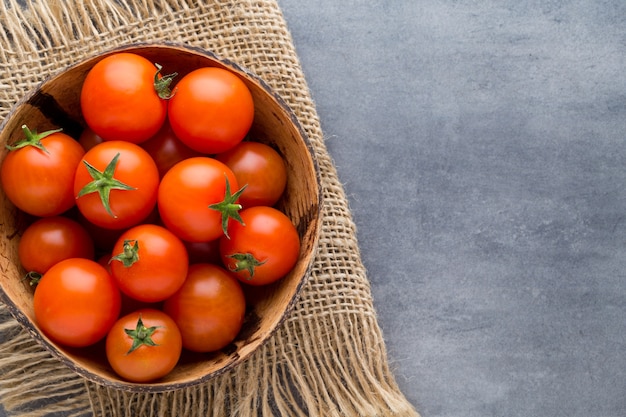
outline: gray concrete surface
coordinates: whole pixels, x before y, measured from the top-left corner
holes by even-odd
[[[424,417],[513,417],[517,416],[626,417],[626,111],[626,1],[539,0],[397,0],[391,1],[279,0],[292,34],[327,137],[327,143],[350,200],[380,322],[400,387]]]

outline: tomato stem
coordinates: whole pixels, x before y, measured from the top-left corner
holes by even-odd
[[[124,329],[125,333],[133,340],[132,346],[126,354],[130,354],[131,353],[138,348],[143,345],[148,346],[158,346],[151,338],[153,334],[160,326],[147,327],[144,325],[140,314],[138,319],[137,324],[135,329]]]
[[[227,257],[234,259],[235,263],[234,267],[228,268],[233,272],[239,272],[244,270],[248,270],[249,275],[248,281],[253,278],[256,267],[264,264],[268,260],[261,261],[257,260],[251,253],[237,253],[230,255]]]
[[[179,74],[175,72],[171,74],[159,76],[161,75],[162,66],[157,63],[155,63],[157,70],[154,76],[154,87],[157,94],[161,99],[167,100],[171,98],[174,94],[169,87],[173,80],[173,79]]]
[[[32,146],[46,153],[50,153],[40,141],[51,134],[57,133],[63,131],[60,129],[50,130],[39,134],[35,131],[31,131],[25,123],[22,128],[25,138],[17,142],[13,145],[5,145],[7,149],[11,151],[26,147],[27,146]]]
[[[83,162],[87,169],[93,180],[82,188],[79,192],[76,198],[78,198],[91,193],[98,192],[102,203],[108,214],[117,219],[117,216],[112,213],[110,206],[110,191],[114,189],[123,190],[136,190],[136,188],[130,186],[112,177],[113,176],[119,160],[120,153],[117,153],[116,155],[102,172],[85,160]]]
[[[125,268],[132,266],[135,262],[139,261],[139,256],[138,252],[139,248],[139,242],[136,240],[128,239],[124,240],[123,247],[123,252],[117,255],[112,257],[109,261],[109,263],[113,261],[121,261]],[[134,245],[132,244],[134,241]]]
[[[25,275],[24,279],[30,280],[29,281],[29,285],[32,287],[36,287],[39,283],[43,275],[42,274],[35,271],[30,271]]]
[[[224,234],[227,238],[230,238],[228,231],[228,222],[230,218],[232,218],[245,226],[244,222],[240,216],[239,212],[242,208],[241,204],[236,203],[236,202],[247,186],[247,184],[242,187],[232,195],[230,184],[227,176],[225,174],[225,181],[226,187],[224,200],[218,203],[210,205],[209,208],[220,212],[221,214],[222,229]]]

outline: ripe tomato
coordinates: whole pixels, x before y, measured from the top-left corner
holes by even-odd
[[[54,216],[40,219],[31,224],[24,232],[19,242],[18,249],[19,258],[22,265],[27,272],[35,272],[39,274],[44,274],[51,267],[62,260],[70,258],[79,258],[94,259],[95,253],[93,241],[88,233],[79,223],[66,217]]]
[[[180,162],[171,168],[162,179],[158,191],[158,206],[162,221],[166,227],[183,240],[194,242],[210,241],[219,238],[228,230],[229,224],[233,223],[230,218],[238,219],[238,210],[242,208],[237,202],[241,189],[232,195],[231,190],[237,190],[238,184],[235,175],[226,165],[212,158],[206,157],[193,157]]]
[[[88,220],[98,226],[113,229],[122,229],[136,225],[150,214],[155,206],[159,181],[159,175],[156,165],[148,153],[139,146],[130,142],[118,141],[106,141],[94,147],[84,155],[83,162],[77,167],[74,183],[74,191],[77,196],[76,203],[81,214]]]
[[[44,274],[35,290],[34,297],[34,310],[36,321],[43,332],[51,339],[63,345],[71,347],[84,347],[95,343],[104,338],[120,314],[121,300],[120,292],[113,279],[103,266],[92,260],[77,258],[71,258],[61,261],[53,266]]]
[[[177,324],[182,334],[183,346],[187,349],[197,352],[209,352],[216,351],[226,346],[234,340],[241,328],[245,314],[245,298],[240,283],[226,271],[217,265],[207,264],[196,264],[189,267],[189,273],[185,282],[178,292],[165,301],[163,309]]]
[[[244,82],[235,74],[229,70],[215,67],[205,67],[194,70],[180,79],[176,86],[176,92],[168,102],[168,117],[174,131],[179,138],[192,149],[208,154],[223,152],[241,142],[248,132],[252,124],[254,116],[254,105],[251,93]]]
[[[169,97],[168,85],[171,80],[171,75],[160,79],[157,66],[145,58],[134,53],[116,53],[106,57],[93,66],[84,80],[80,98],[81,110],[87,124],[94,132],[105,140],[121,140],[137,143],[145,141],[158,131],[166,118],[167,103],[165,99]]]
[[[143,302],[156,302],[164,300],[176,292],[183,283],[187,275],[188,267],[188,254],[183,242],[171,232],[165,228],[157,225],[141,224],[128,230],[121,235],[113,249],[110,264],[111,272],[121,291],[130,297]]]
[[[30,131],[27,127],[23,126],[26,138],[12,146],[3,161],[0,176],[3,190],[11,202],[20,209],[30,214],[42,217],[59,215],[74,206],[75,202],[73,191],[73,179],[75,171],[84,153],[83,149],[76,140],[59,131],[50,131],[39,134]]]
[[[299,257],[300,245],[300,239],[295,227],[287,216],[278,210],[267,206],[259,206],[241,210],[240,215],[245,226],[239,223],[232,223],[230,230],[230,239],[220,238],[220,254],[224,265],[242,282],[252,285],[263,285],[271,283],[285,276],[295,265]]]
[[[185,159],[197,156],[201,156],[202,154],[190,148],[177,138],[172,129],[170,124],[166,121],[158,133],[140,145],[153,157],[159,171],[161,177],[175,164]]]
[[[287,173],[285,164],[280,154],[268,145],[258,142],[244,141],[230,150],[215,156],[216,159],[226,164],[234,173],[239,184],[246,184],[246,188],[240,196],[240,204],[246,208],[259,205],[272,206],[279,200],[285,188],[287,180]]]
[[[142,309],[123,316],[115,323],[109,332],[106,339],[106,354],[109,363],[116,373],[126,380],[133,382],[147,382],[156,380],[166,375],[174,369],[181,355],[182,349],[181,333],[173,320],[163,312],[155,309]]]

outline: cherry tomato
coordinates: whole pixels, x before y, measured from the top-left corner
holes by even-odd
[[[175,322],[163,312],[155,309],[142,309],[128,314],[117,320],[109,332],[106,339],[106,353],[109,364],[120,377],[132,382],[147,382],[156,380],[165,376],[172,371],[178,362],[182,352],[182,343],[181,334]]]
[[[89,221],[100,227],[115,229],[123,229],[136,225],[150,215],[155,206],[159,181],[159,175],[156,165],[148,153],[139,146],[130,142],[118,141],[106,141],[94,147],[85,154],[82,163],[77,167],[74,183],[74,191],[77,197],[76,203],[81,214]]]
[[[0,175],[3,190],[11,202],[20,209],[32,215],[43,217],[59,215],[74,206],[73,181],[74,173],[84,153],[83,149],[78,142],[69,136],[59,131],[50,131],[39,134],[31,132],[27,127],[23,126],[24,133],[26,138],[11,146],[2,164]]]
[[[211,241],[220,237],[227,231],[232,218],[238,219],[238,210],[242,207],[236,202],[240,192],[236,178],[232,171],[224,164],[212,158],[206,157],[193,157],[180,162],[173,166],[162,179],[158,191],[158,206],[161,219],[167,228],[183,240],[191,242]]]
[[[166,100],[169,96],[168,85],[171,80],[170,76],[159,78],[157,66],[145,58],[134,53],[116,53],[106,57],[93,66],[85,78],[81,92],[80,101],[82,113],[87,124],[96,134],[105,140],[122,140],[140,144],[155,134],[159,130],[166,118],[167,106]]]
[[[121,235],[113,249],[110,264],[111,272],[122,292],[132,298],[145,302],[156,302],[164,300],[174,294],[184,282],[188,269],[188,254],[183,242],[171,232],[165,228],[157,225],[141,224],[128,230]]]
[[[244,82],[230,70],[214,67],[204,67],[192,71],[179,80],[176,86],[176,92],[169,101],[168,108],[168,117],[174,131],[179,138],[192,149],[208,154],[212,154],[226,151],[242,141],[248,132],[252,124],[254,116],[254,105],[251,93]]]
[[[95,253],[93,241],[85,229],[77,222],[66,217],[54,216],[40,219],[31,224],[24,232],[19,242],[18,251],[20,262],[26,271],[44,274],[51,267],[62,260],[70,258],[79,258],[94,259]]]
[[[185,159],[197,156],[201,156],[202,154],[190,148],[177,138],[167,120],[159,132],[141,145],[153,158],[159,171],[161,177],[175,164]]]
[[[259,205],[272,206],[279,200],[285,188],[287,180],[287,173],[285,164],[280,154],[268,145],[262,143],[245,140],[230,150],[215,156],[216,159],[226,164],[234,173],[239,184],[247,185],[240,197],[240,204],[246,208]]]
[[[77,258],[69,258],[54,265],[44,274],[35,290],[34,297],[34,310],[36,321],[43,332],[51,339],[63,345],[71,347],[83,347],[91,345],[104,338],[118,317],[121,305],[121,298],[120,293],[113,279],[103,266],[92,260]]]
[[[241,211],[240,215],[244,225],[237,223],[232,224],[230,230],[230,238],[220,238],[220,254],[224,265],[242,282],[252,285],[264,285],[274,282],[286,275],[295,265],[299,257],[300,245],[300,239],[295,227],[287,216],[278,210],[267,206],[256,206]]]
[[[219,350],[226,346],[234,340],[241,328],[245,314],[245,298],[240,283],[224,269],[216,265],[208,264],[195,264],[190,266],[188,275],[181,289],[171,297],[165,301],[164,310],[177,324],[182,334],[183,345],[186,349],[197,352],[210,352]]]

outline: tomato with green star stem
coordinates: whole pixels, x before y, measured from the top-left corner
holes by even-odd
[[[164,300],[176,292],[184,282],[188,269],[188,254],[183,242],[171,232],[162,226],[149,224],[141,224],[126,231],[119,238],[112,251],[113,256],[109,262],[111,272],[122,292],[130,297],[143,302],[153,303]]]
[[[256,286],[269,284],[282,278],[294,267],[298,260],[300,249],[300,240],[297,230],[289,218],[283,213],[275,208],[264,206],[257,206],[245,209],[240,212],[242,223],[234,223],[230,229],[230,238],[221,238],[219,246],[220,254],[223,264],[242,282],[246,284]]]
[[[156,204],[159,181],[159,174],[155,163],[148,153],[138,145],[123,141],[106,141],[95,146],[85,154],[82,161],[77,168],[74,183],[74,191],[76,195],[76,204],[81,214],[88,220],[98,226],[110,229],[123,229],[131,227],[139,223],[150,215]]]
[[[66,211],[75,205],[73,190],[73,179],[75,171],[85,152],[80,144],[71,137],[58,130],[53,130],[38,134],[25,125],[21,127],[25,138],[12,145],[7,145],[9,151],[4,158],[0,173],[2,188],[9,199],[16,207],[32,215],[41,217],[56,216]]]
[[[158,207],[162,222],[166,227],[183,240],[190,242],[200,242],[214,240],[228,234],[228,230],[231,224],[240,221],[238,212],[242,208],[238,201],[239,196],[246,186],[240,189],[234,173],[224,164],[210,157],[194,157],[183,160],[172,167],[162,178],[158,190]]]
[[[182,351],[182,339],[180,331],[173,319],[163,312],[155,309],[142,309],[130,313],[117,320],[109,332],[106,339],[106,354],[108,362],[116,373],[123,378],[132,382],[148,382],[156,380],[165,376],[173,370],[180,358]]]

